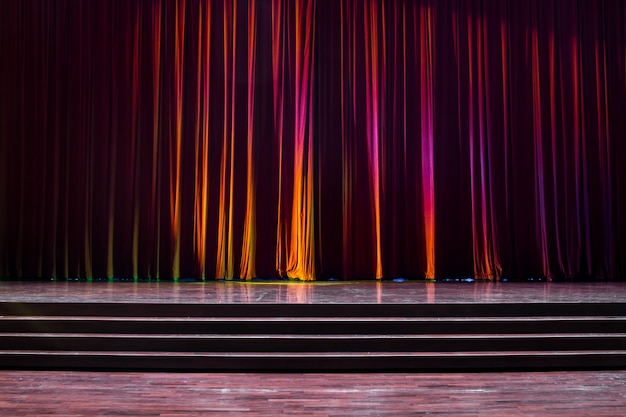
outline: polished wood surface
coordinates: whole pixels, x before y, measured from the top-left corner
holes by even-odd
[[[31,416],[54,415],[68,417],[106,415],[145,416],[212,416],[225,414],[244,416],[394,416],[425,415],[458,416],[623,416],[626,412],[626,371],[582,372],[395,374],[264,374],[216,373],[208,374],[76,372],[44,372],[0,371],[0,416]]]
[[[287,281],[257,281],[247,282],[225,281],[189,282],[144,282],[122,281],[109,282],[53,281],[48,282],[0,281],[0,301],[51,303],[62,302],[115,303],[225,304],[232,303],[262,304],[427,304],[468,303],[486,304],[495,303],[571,303],[575,302],[596,303],[626,302],[626,282],[573,283],[569,282],[436,282],[408,281],[404,282],[372,281],[329,281],[309,282]]]

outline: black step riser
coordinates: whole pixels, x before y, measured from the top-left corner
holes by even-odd
[[[326,334],[481,334],[489,333],[508,334],[537,333],[626,333],[626,321],[577,320],[573,321],[545,321],[529,322],[507,321],[483,321],[449,322],[441,321],[410,323],[400,320],[396,322],[324,321],[325,320],[300,322],[291,321],[239,322],[168,322],[164,320],[159,322],[151,321],[142,322],[132,321],[98,321],[46,320],[18,320],[2,319],[0,323],[0,332],[92,333],[147,334],[218,334],[222,333],[239,334]]]
[[[619,350],[626,349],[626,337],[588,337],[584,336],[564,337],[469,338],[457,337],[412,339],[408,338],[362,338],[340,339],[322,336],[308,339],[271,337],[263,338],[242,338],[214,337],[205,339],[177,337],[146,337],[142,338],[124,337],[55,337],[1,336],[0,346],[7,350],[112,351],[200,352],[443,352],[466,351],[515,351],[570,350]]]
[[[336,372],[408,372],[459,371],[548,370],[573,370],[622,369],[626,368],[626,354],[605,354],[543,355],[526,355],[522,353],[503,356],[485,354],[477,357],[437,355],[426,357],[401,356],[389,357],[296,357],[269,356],[263,357],[194,357],[170,355],[156,356],[112,355],[84,356],[72,354],[50,355],[6,354],[0,356],[0,368],[4,369],[67,370],[101,370],[193,372]]]
[[[626,369],[626,303],[443,304],[389,305],[383,304],[229,304],[22,303],[0,302],[0,369],[62,369],[184,371],[401,371],[531,369]]]

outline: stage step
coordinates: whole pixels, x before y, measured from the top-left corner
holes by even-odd
[[[465,351],[447,352],[307,352],[266,354],[255,352],[218,353],[178,352],[117,352],[95,351],[84,352],[76,351],[20,351],[2,350],[0,354],[0,363],[4,369],[131,371],[209,372],[400,372],[510,371],[583,370],[612,369],[624,369],[626,362],[625,350],[607,351],[602,350],[582,351],[534,351],[530,352],[510,351],[469,352]]]
[[[199,317],[184,318],[178,317],[120,317],[0,316],[0,332],[26,332],[71,333],[174,334],[257,334],[261,330],[266,334],[319,334],[322,328],[324,334],[465,334],[498,333],[512,334],[519,333],[613,333],[626,331],[626,316],[546,317],[541,316],[529,317],[468,317],[464,318],[410,317]]]
[[[91,351],[95,350],[118,351],[148,351],[152,350],[172,352],[245,352],[253,347],[256,352],[272,353],[277,352],[376,352],[380,351],[395,352],[421,352],[428,351],[453,352],[458,350],[469,351],[534,351],[551,349],[556,350],[613,350],[626,349],[626,334],[500,334],[485,334],[465,335],[461,334],[391,335],[360,334],[344,335],[285,335],[269,334],[247,335],[219,334],[184,335],[168,334],[143,335],[41,333],[0,333],[0,345],[3,349],[18,350],[60,350]]]
[[[402,305],[364,304],[317,305],[313,304],[227,304],[223,305],[58,303],[0,303],[0,369],[178,370],[183,371],[379,371],[548,369],[626,369],[626,320],[624,303],[586,304],[575,303]]]

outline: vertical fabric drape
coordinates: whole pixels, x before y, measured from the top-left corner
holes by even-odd
[[[103,2],[60,0],[1,1],[0,7],[0,276],[27,278],[133,277],[138,279],[291,277],[301,279],[440,278],[445,277],[583,279],[624,279],[626,268],[626,4],[616,0],[481,1],[385,0],[115,0]]]

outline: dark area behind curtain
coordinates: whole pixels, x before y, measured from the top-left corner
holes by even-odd
[[[29,0],[0,2],[0,276],[27,278],[241,278],[286,276],[301,279],[438,278],[442,277],[584,279],[625,279],[626,261],[626,3],[617,0],[441,1],[415,0],[256,0],[226,1],[195,0]]]

